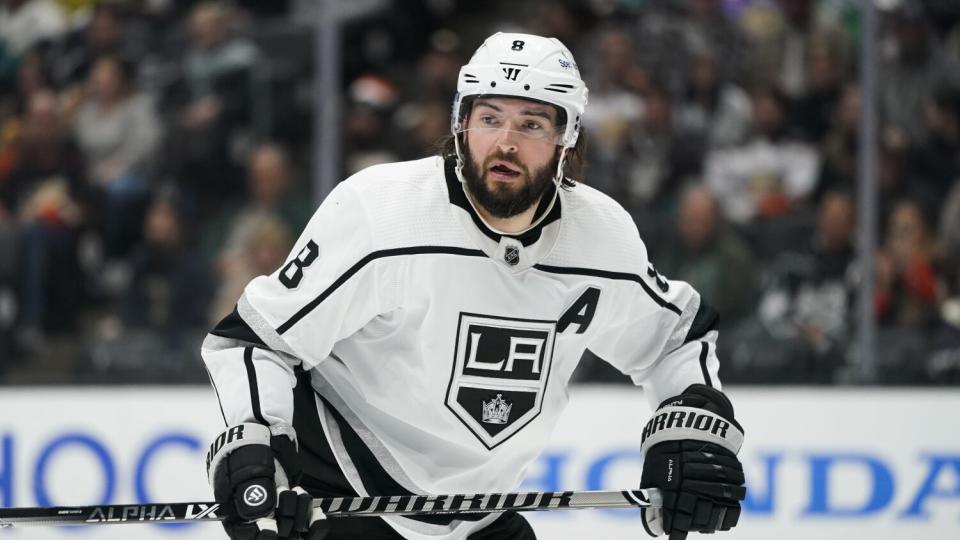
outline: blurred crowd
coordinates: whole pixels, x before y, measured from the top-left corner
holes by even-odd
[[[496,30],[532,32],[559,38],[572,49],[591,93],[583,123],[588,141],[586,177],[578,180],[611,194],[632,213],[660,273],[692,283],[721,314],[722,377],[729,382],[838,384],[857,382],[856,314],[860,277],[871,271],[877,280],[871,303],[878,321],[878,382],[889,384],[960,384],[960,22],[960,3],[934,0],[880,1],[877,167],[879,254],[874,268],[861,268],[856,261],[856,183],[860,118],[858,42],[862,24],[858,0],[356,0],[344,3],[341,178],[375,163],[431,156],[449,129],[449,113],[459,67],[484,37]],[[315,94],[313,28],[319,3],[308,0],[208,2],[177,0],[0,0],[0,383],[63,382],[184,382],[205,380],[198,359],[198,343],[211,325],[231,310],[247,281],[277,268],[316,206],[310,188]],[[621,377],[593,357],[586,357],[578,380],[617,380]]]

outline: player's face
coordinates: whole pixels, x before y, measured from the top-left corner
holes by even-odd
[[[552,106],[522,99],[506,98],[483,98],[474,103],[466,123],[465,141],[467,162],[463,172],[466,183],[477,203],[495,217],[506,218],[520,214],[535,204],[551,185],[558,155],[557,112]]]

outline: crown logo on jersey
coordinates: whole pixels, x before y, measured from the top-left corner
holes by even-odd
[[[482,422],[496,424],[505,424],[508,422],[510,413],[513,405],[508,403],[502,398],[502,394],[497,394],[495,398],[488,402],[482,401]]]

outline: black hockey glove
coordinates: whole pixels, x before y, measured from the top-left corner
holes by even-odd
[[[321,511],[312,509],[312,497],[299,487],[290,488],[300,477],[295,445],[286,435],[272,436],[268,428],[260,424],[245,423],[229,428],[215,439],[207,456],[208,478],[214,491],[214,497],[225,517],[223,525],[231,540],[263,540],[286,539],[321,540],[326,534],[328,526]]]
[[[744,500],[746,491],[742,465],[736,456],[743,442],[743,430],[734,418],[733,408],[728,398],[718,390],[701,384],[695,384],[686,389],[683,394],[662,403],[644,429],[642,447],[644,458],[640,488],[658,488],[662,493],[663,507],[643,509],[644,527],[651,536],[670,535],[671,540],[683,539],[689,531],[708,533],[733,528],[737,523],[741,512],[740,501]]]

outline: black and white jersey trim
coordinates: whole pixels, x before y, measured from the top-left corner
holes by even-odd
[[[215,392],[220,412],[224,421],[225,427],[230,425],[227,420],[226,415],[223,408],[223,403],[221,399],[220,394],[215,381],[210,372],[209,368],[205,366],[205,371],[212,386]]]
[[[244,359],[250,392],[251,406],[254,417],[256,421],[266,426],[270,425],[263,417],[260,404],[259,391],[254,363],[252,357],[254,347],[250,346],[244,348]]]
[[[680,316],[683,312],[680,308],[657,295],[641,276],[634,274],[595,269],[585,268],[550,266],[552,265],[535,264],[534,268],[538,270],[550,273],[580,275],[599,277],[608,279],[632,281],[638,283],[652,300],[658,305]]]
[[[701,342],[701,349],[699,359],[700,366],[705,383],[708,386],[713,387],[712,380],[710,376],[707,364],[709,348],[709,344],[705,342]]]
[[[683,342],[686,343],[701,339],[709,332],[718,329],[719,323],[719,315],[717,311],[710,306],[702,298],[688,332]]]
[[[337,496],[347,492],[349,496],[357,496],[337,462],[327,440],[316,406],[312,403],[314,399],[320,399],[335,423],[346,452],[366,491],[371,495],[419,495],[405,488],[389,474],[357,433],[329,401],[314,392],[310,385],[310,376],[301,371],[298,375],[298,385],[295,391],[295,426],[300,442],[305,475],[324,482],[319,491],[331,491],[330,495]],[[476,521],[487,517],[485,513],[436,516],[405,516],[405,518],[434,525],[448,526],[454,521]]]
[[[234,310],[228,315],[222,319],[210,333],[217,336],[237,340],[259,346],[264,348],[268,348],[263,341],[242,318],[239,314],[237,306]]]
[[[307,315],[355,274],[368,264],[378,259],[399,256],[431,254],[446,254],[473,257],[488,257],[483,251],[466,248],[450,246],[414,246],[416,247],[398,248],[377,251],[369,254],[356,263],[340,276],[327,288],[276,329],[281,336]],[[537,264],[533,268],[548,273],[582,275],[610,279],[637,282],[656,304],[680,316],[682,312],[680,308],[657,295],[640,275],[627,273],[585,268],[553,266],[549,265]]]
[[[362,268],[374,260],[390,257],[410,255],[433,254],[447,254],[474,257],[488,257],[482,250],[448,246],[415,246],[417,247],[397,248],[377,251],[370,253],[351,267],[321,293],[276,329],[277,333],[282,335],[307,315]]]

